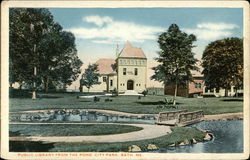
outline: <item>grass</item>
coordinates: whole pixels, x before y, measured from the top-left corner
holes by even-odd
[[[123,125],[102,124],[64,124],[60,123],[62,124],[10,124],[9,127],[10,132],[14,134],[16,134],[12,136],[17,136],[18,134],[19,132],[20,136],[80,136],[99,135],[105,135],[112,134],[127,133],[129,132],[142,130],[142,128],[133,126]]]
[[[56,152],[118,152],[122,151],[123,152],[127,152],[130,145],[136,145],[140,147],[143,152],[149,151],[147,149],[148,144],[154,144],[160,148],[166,148],[171,144],[178,144],[184,141],[191,141],[193,138],[199,141],[202,141],[205,135],[205,133],[195,128],[175,127],[173,127],[171,133],[167,135],[152,139],[137,141],[126,142],[106,143],[85,143],[81,142],[73,143],[45,143],[47,144],[32,142],[24,142],[10,141],[10,151],[18,152],[16,151],[24,152],[22,151],[31,152],[39,152],[43,151]]]
[[[107,143],[56,143],[54,144],[54,148],[53,148],[48,151],[55,152],[118,152],[120,151],[127,152],[130,145],[135,145],[139,146],[142,150],[143,151],[147,151],[147,148],[148,144],[154,144],[160,148],[165,148],[169,145],[174,143],[178,144],[186,140],[191,141],[193,138],[197,140],[202,141],[205,135],[204,133],[194,128],[174,127],[170,129],[172,129],[172,133],[169,134],[164,136],[152,139],[138,141],[128,142]]]
[[[90,109],[102,109],[118,111],[133,113],[146,114],[155,114],[164,111],[168,111],[172,109],[158,109],[157,106],[163,103],[165,97],[170,98],[172,96],[159,96],[149,95],[140,99],[138,99],[138,96],[127,96],[109,97],[114,101],[110,102],[103,101],[108,97],[102,96],[100,102],[93,102],[93,98],[83,98],[77,99],[77,97],[80,93],[51,93],[49,94],[59,98],[44,98],[33,100],[30,98],[10,98],[10,112],[17,111],[31,110],[48,109],[58,109],[62,108],[71,109],[75,108]],[[205,114],[217,114],[224,113],[243,112],[243,99],[241,98],[224,97],[218,98],[193,98],[177,97],[178,109],[186,109],[189,111],[199,110],[203,110]]]

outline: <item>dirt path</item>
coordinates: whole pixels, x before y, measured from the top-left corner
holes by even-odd
[[[36,136],[24,137],[10,137],[10,140],[15,141],[34,141],[55,142],[122,142],[133,141],[149,139],[155,138],[171,133],[170,127],[168,126],[155,125],[145,124],[127,124],[107,123],[102,123],[105,124],[126,125],[134,126],[138,127],[142,127],[143,129],[139,131],[137,131],[126,133],[108,135],[90,136],[63,136],[43,137]],[[19,122],[15,123],[10,123],[13,124],[54,124],[52,123],[22,123]],[[101,124],[99,123],[71,123],[68,125],[73,124]]]
[[[235,113],[230,113],[220,114],[210,115],[206,115],[204,116],[204,120],[222,120],[237,119],[242,119],[243,117],[243,112],[239,112]]]

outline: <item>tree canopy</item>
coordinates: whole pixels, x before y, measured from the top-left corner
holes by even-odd
[[[174,105],[175,103],[175,99],[177,92],[178,85],[186,85],[187,81],[192,81],[192,77],[191,70],[199,70],[195,65],[197,61],[194,57],[194,53],[192,52],[192,48],[195,47],[192,43],[196,41],[196,38],[193,34],[189,35],[184,32],[182,32],[176,24],[171,24],[167,31],[160,34],[158,38],[158,42],[160,50],[158,53],[159,57],[155,59],[160,64],[157,66],[152,68],[156,73],[150,78],[157,81],[162,82],[166,85],[166,84],[175,85]]]
[[[243,83],[243,40],[238,38],[226,38],[224,39],[215,41],[210,43],[205,49],[203,53],[202,59],[203,61],[202,65],[204,69],[202,73],[204,74],[205,84],[207,87],[212,88],[219,88],[221,87],[226,89],[230,88],[231,85],[238,86],[242,85]]]
[[[9,43],[10,53],[10,84],[17,82],[21,84],[25,83],[31,85],[35,81],[39,87],[39,85],[43,85],[45,90],[48,91],[48,84],[50,83],[54,85],[62,85],[65,87],[75,81],[80,73],[80,68],[82,63],[78,57],[75,42],[75,38],[73,34],[69,32],[63,31],[63,28],[59,24],[55,22],[49,10],[40,8],[36,9],[32,8],[10,8],[10,38]],[[34,75],[34,67],[36,67],[37,75]]]
[[[89,90],[92,86],[96,84],[100,84],[100,81],[99,83],[98,79],[100,76],[100,74],[98,72],[98,68],[96,67],[99,67],[95,64],[89,64],[87,69],[84,70],[86,71],[82,74],[82,78],[80,80],[80,86],[86,86],[84,87],[88,88],[88,93],[89,91]]]

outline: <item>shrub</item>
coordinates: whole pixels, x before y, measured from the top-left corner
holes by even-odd
[[[148,93],[147,89],[146,91],[145,89],[142,93],[144,96],[145,97]]]
[[[100,100],[100,98],[95,96],[94,98],[94,102],[99,102]]]
[[[118,92],[116,88],[115,87],[112,91],[112,96],[118,96]]]
[[[107,98],[106,100],[105,98],[105,102],[112,102],[112,99]]]

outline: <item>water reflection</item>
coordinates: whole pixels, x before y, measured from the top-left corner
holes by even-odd
[[[171,153],[181,152],[190,153],[242,153],[243,151],[243,121],[241,120],[232,120],[228,121],[205,121],[195,124],[188,126],[191,127],[196,127],[199,129],[205,130],[209,130],[213,133],[215,137],[212,141],[204,142],[199,143],[187,146],[169,147],[168,148],[159,150],[158,152]]]

